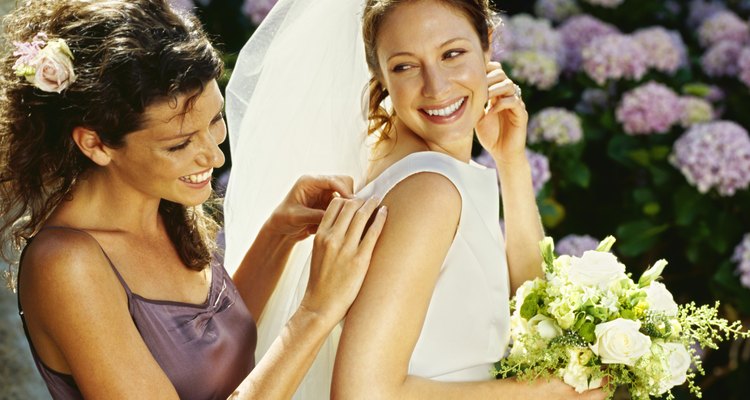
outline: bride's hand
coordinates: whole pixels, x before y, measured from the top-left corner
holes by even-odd
[[[489,93],[488,99],[489,105],[484,116],[479,121],[476,127],[477,135],[480,143],[497,162],[511,163],[517,160],[524,160],[528,119],[528,114],[522,99],[518,94],[516,84],[507,77],[500,64],[496,62],[491,62],[487,64]]]
[[[348,176],[301,176],[281,203],[274,211],[266,224],[271,231],[294,241],[301,240],[316,232],[327,208],[333,199],[339,196],[349,199],[353,194],[353,179]]]
[[[310,273],[306,292],[301,306],[333,322],[338,322],[343,318],[358,294],[369,266],[373,250],[385,222],[386,212],[384,206],[373,214],[381,201],[373,198],[366,201],[359,199],[349,200],[337,197],[331,203],[320,223],[315,239],[311,258]]]

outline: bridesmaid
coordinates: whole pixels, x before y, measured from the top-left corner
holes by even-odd
[[[203,204],[212,196],[211,173],[225,162],[218,145],[226,138],[222,98],[216,80],[223,73],[221,60],[193,18],[173,12],[164,0],[27,0],[4,19],[5,42],[15,44],[16,50],[3,53],[0,93],[0,212],[4,216],[0,234],[23,248],[18,277],[19,310],[37,367],[54,399],[106,398],[111,399],[277,399],[291,396],[332,328],[344,317],[364,278],[374,246],[385,220],[384,207],[364,234],[367,221],[379,201],[352,200],[352,179],[345,177],[302,177],[269,217],[233,278],[212,259],[216,226]],[[265,357],[255,366],[256,317],[261,315],[294,243],[316,232],[310,279],[303,301]]]

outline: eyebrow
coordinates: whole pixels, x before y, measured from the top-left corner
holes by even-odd
[[[190,132],[182,133],[168,137],[164,138],[158,139],[158,141],[162,142],[174,140],[187,137],[194,135],[198,131],[192,131]],[[221,108],[214,117],[211,122],[212,124],[216,122],[223,117],[223,112],[225,104],[223,101]]]
[[[462,37],[457,37],[448,40],[443,43],[439,46],[441,48],[446,46],[456,41],[462,41],[460,40],[469,41],[469,39]],[[388,61],[389,61],[394,58],[400,56],[408,56],[413,55],[412,53],[408,52],[399,52],[390,56],[387,60]]]

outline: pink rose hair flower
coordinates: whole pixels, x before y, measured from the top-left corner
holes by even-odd
[[[72,62],[74,56],[63,39],[53,39],[48,41],[45,33],[41,32],[30,42],[23,43],[15,42],[16,49],[14,55],[19,57],[14,64],[13,68],[17,76],[22,76],[30,83],[42,91],[60,93],[71,85],[76,79]]]

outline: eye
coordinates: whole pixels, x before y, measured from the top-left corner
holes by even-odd
[[[187,140],[175,146],[171,147],[166,150],[169,152],[174,152],[187,148],[188,146],[192,141],[192,139],[187,139]]]
[[[398,64],[392,68],[392,71],[396,73],[406,71],[412,68],[412,66],[408,64]]]
[[[443,53],[443,60],[456,58],[466,53],[466,51],[462,49],[452,49]]]

